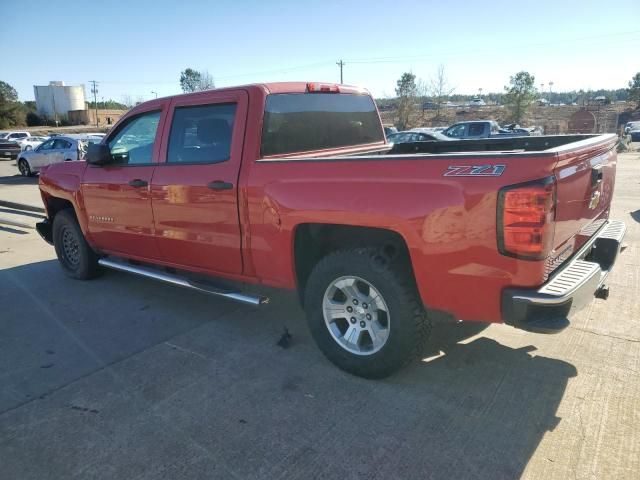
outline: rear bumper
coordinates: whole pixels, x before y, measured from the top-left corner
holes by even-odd
[[[617,258],[626,230],[626,225],[619,221],[610,221],[597,232],[578,252],[543,285],[537,289],[507,288],[502,293],[502,313],[504,322],[517,328],[542,333],[553,333],[561,331],[569,325],[569,315],[587,305],[602,287]]]

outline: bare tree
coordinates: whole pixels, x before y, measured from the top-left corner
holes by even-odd
[[[214,79],[207,70],[199,71],[200,76],[199,83],[199,90],[205,90],[214,89],[215,87]]]
[[[133,100],[131,96],[132,95],[126,94],[122,96],[122,103],[128,107],[129,108],[131,108],[133,105]]]
[[[445,72],[445,66],[441,63],[437,69],[436,74],[430,79],[429,86],[430,95],[436,105],[436,114],[435,119],[439,121],[441,113],[442,105],[455,90],[449,83],[448,79]]]
[[[188,68],[181,72],[180,83],[182,89],[184,93],[188,93],[212,89],[215,88],[213,77],[206,70],[198,71]]]
[[[425,104],[429,98],[431,90],[428,82],[426,82],[422,79],[418,79],[416,82],[416,96],[420,103],[421,109],[421,117],[424,121],[425,111]]]

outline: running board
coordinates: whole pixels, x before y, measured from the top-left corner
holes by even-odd
[[[199,283],[190,281],[186,278],[156,270],[152,268],[137,265],[133,265],[119,261],[112,260],[107,258],[102,258],[97,261],[101,266],[161,281],[166,283],[211,295],[225,298],[239,302],[256,306],[269,303],[269,297],[247,295],[234,291],[228,291],[212,287]]]

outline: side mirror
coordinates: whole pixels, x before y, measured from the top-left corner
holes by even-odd
[[[112,160],[111,153],[108,145],[104,144],[97,144],[89,143],[87,151],[86,158],[87,163],[94,165],[104,165],[110,163]]]

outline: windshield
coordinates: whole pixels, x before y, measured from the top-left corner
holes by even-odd
[[[324,93],[311,93],[307,94],[273,94],[268,96],[265,107],[261,155],[274,155],[367,144],[384,141],[384,134],[373,99],[368,95]]]

